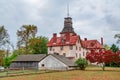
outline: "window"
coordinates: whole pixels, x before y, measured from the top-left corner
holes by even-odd
[[[92,47],[96,44],[92,42],[91,44],[91,48]]]
[[[66,56],[66,53],[63,53],[63,56]]]
[[[40,65],[43,67],[46,65],[42,64]]]
[[[76,49],[77,51],[77,47],[76,45]]]
[[[79,56],[81,59],[81,54],[79,52]]]
[[[73,46],[69,46],[70,50],[74,49],[73,48]]]
[[[77,57],[77,52],[76,54],[76,59]]]
[[[79,47],[80,52],[81,51],[81,47]]]
[[[52,51],[52,47],[50,47],[49,50]]]
[[[85,52],[83,52],[83,56],[85,56]]]
[[[61,45],[60,50],[63,50],[63,46],[62,47]]]
[[[54,48],[53,51],[55,50]]]
[[[60,54],[55,52],[54,54],[58,55]]]

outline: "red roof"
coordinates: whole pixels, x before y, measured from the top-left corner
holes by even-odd
[[[53,36],[50,41],[49,41],[47,46],[64,46],[71,45],[75,45],[79,38],[79,36],[77,35],[70,36],[68,35],[69,36],[59,37],[55,37]]]
[[[102,46],[97,40],[84,40],[83,42],[82,40],[82,44],[85,48],[94,49],[92,48],[96,49],[99,48],[103,48],[103,44]]]
[[[49,41],[47,46],[50,46],[48,47],[53,46],[64,46],[71,45],[75,45],[78,40],[80,40],[80,44],[84,47],[90,49],[96,49],[103,48],[103,44],[102,46],[97,40],[87,40],[87,39],[83,41],[81,40],[79,35],[74,35],[70,36],[70,33],[66,33],[65,36],[57,37],[57,34],[53,34],[53,36],[50,41]]]

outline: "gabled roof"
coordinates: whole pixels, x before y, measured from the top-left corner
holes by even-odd
[[[47,54],[37,54],[33,55],[20,55],[12,62],[25,61],[40,61],[47,56],[45,55]]]
[[[70,60],[64,56],[60,55],[52,54],[47,55],[45,54],[36,54],[32,55],[20,55],[12,62],[34,62],[34,61],[38,62],[46,58],[47,56],[52,55],[54,57],[68,66],[74,66],[74,62],[71,60]]]
[[[99,41],[95,40],[84,40],[86,41],[82,41],[82,45],[86,48],[91,49],[103,48],[103,45],[100,44]]]
[[[69,39],[69,41],[66,36],[62,37],[56,37],[56,41],[54,43],[54,38],[50,38],[52,39],[49,41],[47,46],[64,46],[71,45],[75,45],[78,40],[79,40],[79,36],[77,35],[73,35],[75,36],[70,36]]]
[[[74,62],[66,57],[62,55],[50,54],[51,55],[59,60],[68,66],[75,66]]]

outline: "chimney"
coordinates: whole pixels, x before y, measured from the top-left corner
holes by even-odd
[[[84,41],[87,41],[87,38],[84,38]]]
[[[101,45],[103,45],[103,37],[101,37]]]
[[[69,42],[70,38],[70,33],[68,31],[66,34],[66,41]]]
[[[57,35],[56,33],[53,33],[53,36],[54,38],[58,36]]]
[[[55,33],[53,33],[53,43],[56,43],[57,38],[57,34]]]

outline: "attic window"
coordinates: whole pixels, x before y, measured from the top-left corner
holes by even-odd
[[[55,43],[54,41],[53,45],[57,44]]]
[[[95,45],[92,41],[91,46],[92,47]]]
[[[64,43],[64,39],[62,39],[62,43]]]

